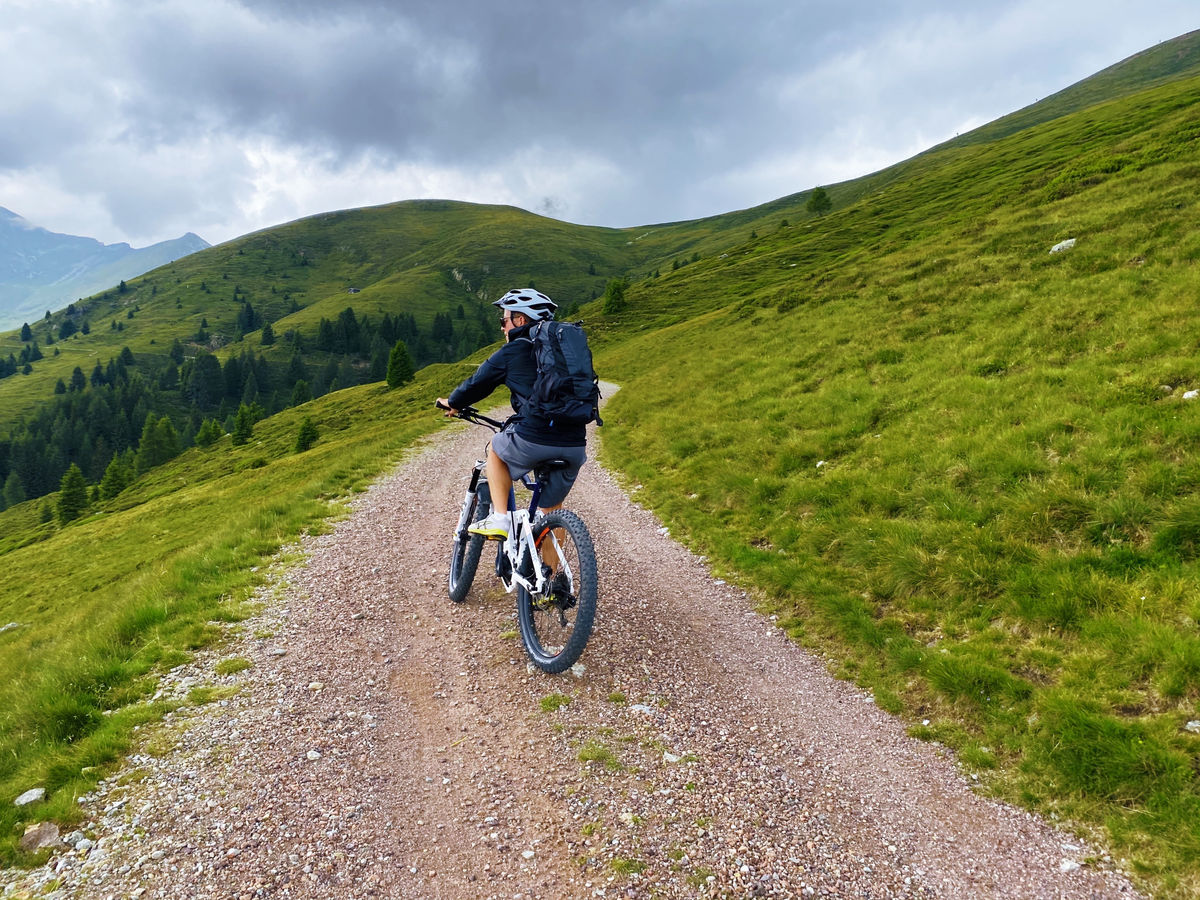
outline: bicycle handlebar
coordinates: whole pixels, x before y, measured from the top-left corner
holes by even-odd
[[[483,415],[475,408],[469,406],[457,411],[454,416],[476,424],[484,425],[492,428],[498,431],[503,429],[504,423],[495,420]],[[440,409],[450,411],[450,407],[435,400],[435,406]]]

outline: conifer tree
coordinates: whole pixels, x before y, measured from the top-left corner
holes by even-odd
[[[603,311],[606,315],[621,312],[626,306],[625,292],[628,286],[626,281],[614,278],[608,282],[604,296]]]
[[[20,478],[15,471],[9,473],[3,487],[3,498],[9,508],[23,502],[27,499],[23,484]]]
[[[161,454],[157,445],[158,438],[157,429],[158,420],[155,414],[151,413],[146,416],[137,451],[135,465],[135,470],[138,475],[143,474],[161,462]]]
[[[296,452],[304,452],[311,448],[316,442],[319,436],[319,432],[317,427],[310,417],[306,417],[302,420],[295,447]]]
[[[99,485],[101,497],[105,499],[113,499],[123,491],[132,480],[133,474],[122,461],[121,456],[118,454],[113,456],[107,467]]]
[[[389,359],[387,374],[387,383],[390,388],[394,389],[413,380],[415,376],[412,359],[407,346],[403,340],[398,340],[392,350]]]
[[[72,463],[62,478],[58,503],[58,516],[60,523],[65,524],[79,517],[88,506],[87,484],[82,472],[76,463]]]
[[[135,470],[140,475],[178,455],[181,449],[178,433],[169,418],[165,416],[158,420],[151,412],[146,418],[136,455]]]
[[[243,403],[239,407],[231,433],[231,438],[233,446],[240,446],[245,444],[252,438],[254,419],[251,408]]]
[[[322,317],[319,322],[316,343],[316,349],[322,351],[332,351],[334,346],[334,338],[333,323]]]
[[[302,379],[296,382],[292,392],[290,406],[297,406],[307,402],[313,399],[311,388],[306,380]]]
[[[222,437],[224,432],[220,424],[214,419],[209,418],[204,420],[196,434],[195,439],[196,446],[205,447],[210,446]]]
[[[182,450],[178,433],[170,419],[164,415],[158,422],[155,429],[155,441],[156,449],[159,455],[156,465],[161,464],[179,455]]]
[[[285,378],[286,382],[293,385],[302,380],[307,381],[309,377],[308,372],[301,353],[297,350],[292,356],[288,366]]]
[[[832,206],[832,202],[826,191],[823,187],[816,187],[812,192],[806,204],[806,210],[821,215],[831,210]]]
[[[257,379],[254,373],[253,369],[249,369],[245,379],[243,391],[241,395],[241,402],[248,405],[252,404],[259,399],[259,391]]]

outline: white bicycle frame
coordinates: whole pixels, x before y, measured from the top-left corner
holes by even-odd
[[[519,584],[533,595],[543,596],[549,587],[543,574],[541,554],[534,538],[530,509],[517,509],[509,511],[510,521],[509,535],[502,544],[502,551],[509,562],[509,577],[500,579],[507,593],[512,593]],[[469,522],[473,492],[468,490],[461,510],[456,539],[471,540],[466,531]],[[566,574],[572,587],[576,581],[556,535],[552,532],[548,535],[560,564],[560,570]],[[476,483],[486,490],[487,482],[482,473],[483,460],[476,464],[481,473]],[[521,574],[523,567],[534,573],[532,579]],[[526,480],[526,487],[533,488]]]
[[[532,594],[543,595],[547,586],[542,570],[541,556],[534,539],[529,511],[524,509],[509,512],[510,520],[509,536],[503,543],[503,551],[508,558],[510,569],[509,580],[501,579],[508,593],[512,593],[519,584]],[[528,561],[527,570],[535,572],[533,582],[521,574],[522,566]]]

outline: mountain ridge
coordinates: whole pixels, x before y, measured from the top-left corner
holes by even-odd
[[[189,232],[180,237],[136,249],[126,242],[106,244],[94,238],[53,232],[32,223],[13,211],[0,206],[0,329],[15,327],[80,298],[87,297],[190,254],[211,246],[196,234]]]

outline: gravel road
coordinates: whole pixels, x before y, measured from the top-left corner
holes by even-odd
[[[1062,898],[1136,897],[1132,886],[1101,852],[1023,812],[979,797],[942,748],[908,738],[902,725],[753,612],[745,594],[707,574],[703,561],[673,542],[653,516],[632,503],[600,466],[589,462],[568,504],[587,521],[597,546],[601,586],[596,630],[575,674],[547,677],[526,664],[511,600],[488,573],[488,553],[467,602],[455,607],[445,596],[447,549],[469,465],[483,449],[484,431],[452,424],[356,500],[332,533],[304,540],[305,563],[273,571],[261,593],[263,612],[233,629],[226,645],[169,674],[162,691],[183,696],[206,684],[218,700],[184,707],[150,730],[122,773],[82,799],[90,821],[42,870],[0,873],[8,897],[50,889],[52,897],[329,898],[835,897]],[[246,658],[252,667],[219,677],[213,667],[222,657]]]

